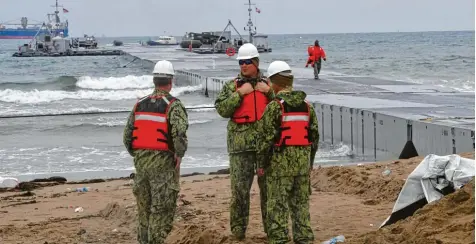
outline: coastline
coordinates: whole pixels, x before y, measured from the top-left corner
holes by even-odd
[[[437,202],[424,207],[417,215],[421,217],[413,216],[388,227],[378,230],[379,225],[390,215],[395,201],[407,176],[425,158],[421,156],[405,160],[392,160],[363,165],[320,167],[314,169],[311,175],[313,192],[310,203],[312,225],[316,239],[314,243],[319,243],[341,234],[346,237],[345,243],[451,243],[451,237],[459,243],[474,243],[474,183],[469,197],[459,198],[459,202],[453,203],[453,207],[471,205],[462,211],[443,216],[445,210],[432,211],[456,194],[463,194],[465,189],[461,189]],[[135,243],[136,210],[129,177],[96,183],[87,182],[62,184],[37,188],[30,191],[0,193],[0,215],[2,219],[0,226],[0,243],[7,243]],[[173,230],[168,239],[168,243],[176,244],[181,243],[266,243],[266,236],[262,231],[259,204],[259,192],[255,179],[251,195],[250,221],[246,240],[242,242],[232,242],[229,237],[229,176],[225,174],[216,175],[197,175],[181,178],[181,191]],[[75,192],[70,189],[89,187],[88,192]],[[464,157],[474,159],[474,152],[459,154]],[[392,170],[388,176],[381,173],[386,169]],[[412,221],[427,221],[416,225],[411,225]],[[442,230],[441,232],[430,234],[431,230]],[[82,212],[74,212],[78,207],[82,207]],[[406,229],[412,227],[416,235]]]
[[[53,177],[63,177],[70,181],[77,181],[99,179],[119,179],[124,178],[135,172],[131,158],[131,169],[115,170],[82,171],[70,172],[54,172],[36,173],[12,175],[5,175],[2,177],[9,177],[16,178],[19,182],[30,181],[37,179],[41,179]],[[181,176],[197,173],[204,174],[216,174],[222,170],[226,170],[230,166],[212,166],[208,167],[198,167],[180,168]],[[314,167],[349,166],[360,164],[372,164],[377,162],[375,161],[367,161],[345,160],[335,160],[322,162],[315,160]]]

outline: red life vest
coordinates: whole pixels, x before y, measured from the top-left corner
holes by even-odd
[[[310,122],[310,113],[309,104],[304,101],[300,106],[296,107],[292,107],[287,105],[285,101],[281,99],[282,100],[278,100],[281,107],[282,113],[281,120],[281,124],[278,137],[279,138],[275,144],[276,147],[293,146],[308,146],[312,144],[310,138],[310,130],[309,126]]]
[[[314,47],[315,46],[312,45],[308,46],[308,54],[309,56],[313,56],[314,51]]]
[[[239,124],[247,123],[251,123],[261,119],[262,116],[266,107],[269,102],[269,100],[265,94],[258,91],[254,91],[244,96],[243,95],[243,99],[240,105],[235,111],[232,117],[232,121]],[[237,79],[235,81],[235,91],[244,84],[244,83]],[[262,80],[258,82],[264,82],[269,85],[266,80]]]
[[[321,62],[321,58],[326,58],[325,52],[323,48],[319,46],[315,46],[313,49],[313,54],[309,56],[311,56],[314,62],[315,61]]]
[[[134,113],[135,118],[134,125],[132,147],[134,149],[144,149],[166,151],[173,151],[171,139],[169,135],[169,125],[167,115],[170,104],[178,99],[172,96],[146,96],[137,102]]]

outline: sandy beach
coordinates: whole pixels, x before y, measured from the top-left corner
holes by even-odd
[[[311,219],[317,244],[341,234],[346,237],[345,243],[369,244],[374,243],[456,243],[474,243],[475,226],[474,201],[474,182],[435,203],[429,204],[419,210],[411,217],[379,230],[379,226],[391,213],[394,203],[407,177],[424,157],[417,157],[406,160],[395,160],[357,166],[315,168],[312,173]],[[32,191],[8,191],[0,193],[0,243],[58,244],[69,243],[85,243],[120,244],[136,243],[136,213],[135,200],[132,194],[130,179],[125,178],[94,183],[86,182],[73,184],[75,182],[23,184],[22,188]],[[219,175],[201,175],[182,177],[181,184],[181,191],[174,228],[166,243],[176,244],[183,243],[189,244],[248,243],[267,243],[261,225],[259,203],[259,193],[256,182],[253,185],[251,215],[246,240],[242,242],[234,242],[229,239],[229,214],[230,184],[228,174]],[[460,154],[461,156],[474,159],[474,152]],[[89,187],[87,192],[75,192],[76,188]],[[391,174],[384,176],[381,172],[390,168]]]

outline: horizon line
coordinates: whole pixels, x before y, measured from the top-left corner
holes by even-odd
[[[258,32],[257,34],[262,34],[270,36],[273,35],[318,35],[341,34],[377,34],[400,33],[415,33],[438,32],[475,32],[474,28],[473,30],[435,30],[413,31],[379,31],[357,32],[334,32],[312,33],[269,33],[271,34],[266,33],[262,33]],[[122,36],[110,35],[112,36],[100,35],[102,36],[97,35],[93,35],[100,38],[109,37],[138,37],[161,36],[169,36],[180,37],[184,35],[172,35],[165,33],[166,34],[148,35],[140,35]],[[248,36],[248,32],[247,34],[241,35],[244,36]],[[238,36],[235,34],[231,36]],[[201,32],[196,32],[199,33]],[[85,34],[81,35],[82,36]]]

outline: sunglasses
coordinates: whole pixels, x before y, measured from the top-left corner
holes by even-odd
[[[248,65],[252,64],[252,60],[251,59],[247,59],[245,60],[239,60],[239,65],[243,65],[244,64]]]

